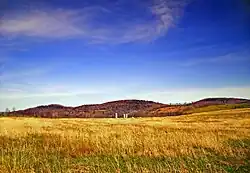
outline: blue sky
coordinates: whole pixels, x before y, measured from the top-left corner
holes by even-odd
[[[88,0],[84,1],[74,0],[9,0],[0,2],[0,13],[1,17],[0,34],[0,110],[15,107],[19,109],[45,104],[54,103],[73,106],[77,105],[97,103],[120,99],[144,99],[167,103],[186,102],[198,100],[207,97],[237,97],[250,98],[250,13],[249,6],[242,1],[236,0],[138,0]]]

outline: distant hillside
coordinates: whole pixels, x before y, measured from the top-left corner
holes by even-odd
[[[155,102],[151,101],[139,100],[120,100],[116,101],[108,102],[101,104],[84,105],[75,107],[68,107],[61,105],[56,104],[46,105],[36,107],[17,111],[9,113],[10,115],[19,116],[27,116],[55,118],[58,117],[64,117],[95,118],[102,118],[106,117],[108,118],[115,117],[116,112],[119,117],[123,117],[123,114],[129,114],[129,117],[143,117],[174,116],[193,113],[200,112],[204,112],[217,110],[228,109],[234,109],[239,108],[250,107],[250,100],[245,99],[231,98],[207,98],[198,101],[186,104],[180,104],[170,105]]]
[[[202,112],[206,112],[220,110],[230,109],[245,108],[249,108],[250,106],[250,100],[246,99],[232,98],[207,98],[198,101],[186,104],[172,105],[166,105],[148,112],[148,116],[173,116],[186,114]]]
[[[163,106],[164,104],[151,101],[139,100],[120,100],[118,101],[109,102],[101,104],[85,105],[84,105],[76,107],[67,107],[60,105],[52,104],[54,105],[39,106],[34,108],[30,108],[25,110],[17,111],[13,112],[12,114],[29,116],[46,117],[73,117],[92,118],[111,117],[115,117],[116,112],[120,118],[121,117],[125,114],[133,114],[137,112],[159,107]]]
[[[199,101],[192,103],[192,105],[196,107],[200,107],[212,105],[230,104],[237,104],[250,103],[250,100],[245,99],[233,98],[205,98],[207,99],[203,99]]]

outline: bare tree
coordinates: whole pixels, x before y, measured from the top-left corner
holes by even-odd
[[[10,111],[8,107],[7,109],[6,107],[5,112],[5,113],[3,114],[8,115]]]

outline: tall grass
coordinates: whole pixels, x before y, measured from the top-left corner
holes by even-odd
[[[102,119],[50,119],[28,118],[0,118],[0,172],[14,172],[18,173],[43,172],[249,172],[250,168],[250,109],[238,109],[236,110],[211,112],[209,113],[201,113],[176,117],[156,118]]]

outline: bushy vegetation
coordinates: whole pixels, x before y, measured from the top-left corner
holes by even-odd
[[[244,108],[250,108],[250,104],[248,103],[244,103],[240,104],[232,104],[216,105],[211,105],[203,107],[193,107],[187,111],[185,112],[188,113],[195,113],[208,112],[212,111],[225,110],[233,109]]]
[[[99,104],[85,105],[74,107],[70,107],[56,104],[46,105],[36,107],[23,110],[13,111],[15,110],[13,107],[12,111],[6,111],[8,116],[17,116],[48,118],[114,118],[117,114],[120,118],[124,116],[124,114],[128,114],[128,117],[154,117],[175,116],[198,112],[214,111],[218,110],[227,109],[246,108],[246,107],[250,108],[250,100],[245,99],[229,98],[206,98],[208,99],[203,99],[196,102],[179,104],[164,104],[151,101],[141,100],[120,100]]]
[[[250,103],[241,103],[239,104],[218,104],[201,106],[201,105],[198,106],[194,104],[184,105],[179,105],[163,106],[159,108],[156,108],[147,112],[145,112],[145,115],[142,114],[144,113],[140,113],[139,116],[143,117],[143,116],[147,115],[149,117],[158,117],[173,116],[177,116],[195,113],[209,112],[213,111],[226,110],[230,110],[244,108],[250,108]]]
[[[123,117],[123,114],[130,114],[130,116],[136,112],[144,111],[153,108],[162,106],[163,104],[155,102],[142,100],[117,100],[119,101],[108,102],[101,104],[85,105],[74,107],[67,107],[60,105],[55,104],[40,106],[33,108],[11,112],[12,114],[20,116],[40,117],[49,118],[70,118],[68,117],[75,118],[111,118],[115,117],[116,112],[117,113],[119,117]]]
[[[0,118],[0,172],[14,172],[18,173],[43,172],[150,172],[249,172],[250,168],[250,109],[237,109],[216,112],[195,114],[174,117],[156,118],[103,119],[53,119],[4,117]]]

